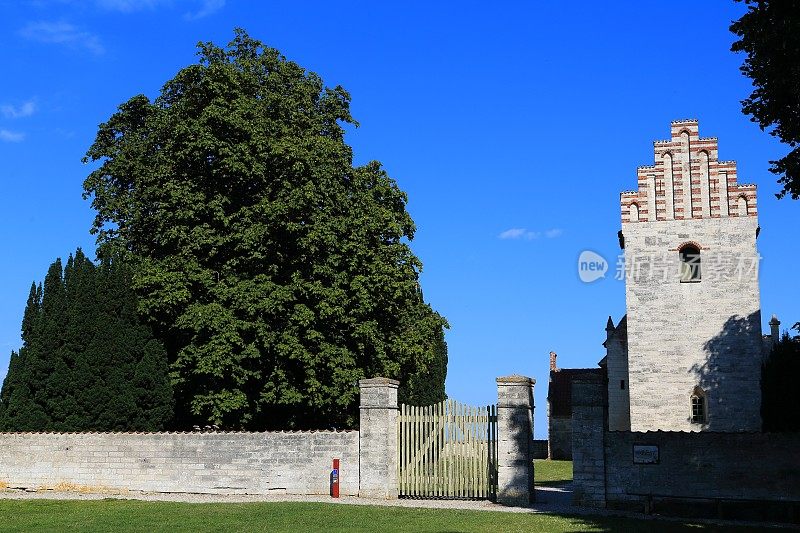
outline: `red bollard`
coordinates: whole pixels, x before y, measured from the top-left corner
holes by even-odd
[[[339,498],[339,479],[340,459],[333,459],[333,468],[330,475],[330,491],[331,497],[335,498]]]

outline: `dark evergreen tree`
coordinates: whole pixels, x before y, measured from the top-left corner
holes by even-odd
[[[793,337],[786,332],[773,348],[768,358],[762,368],[762,418],[764,431],[773,432],[795,432],[800,431],[800,388],[797,384],[797,379],[800,374],[800,336]]]
[[[402,388],[398,391],[398,398],[401,403],[424,406],[438,403],[446,398],[445,389],[445,383],[448,359],[447,346],[444,335],[444,330],[440,330],[433,346],[434,357],[428,366],[410,376],[407,386]]]
[[[136,315],[136,298],[130,284],[131,272],[121,260],[105,259],[97,266],[79,249],[62,270],[60,259],[51,265],[43,287],[34,285],[31,289],[22,324],[23,347],[12,355],[8,373],[0,393],[0,428],[7,430],[43,430],[66,431],[99,430],[163,430],[172,418],[173,403],[165,350]]]
[[[23,317],[22,328],[22,335],[23,345],[19,352],[12,352],[8,371],[0,395],[0,429],[13,429],[22,431],[39,429],[46,426],[49,422],[43,409],[34,401],[34,392],[30,386],[32,379],[32,370],[38,364],[35,360],[37,356],[32,346],[34,341],[37,337],[42,318],[42,285],[33,283]],[[15,424],[11,425],[6,422],[10,420],[16,420]]]

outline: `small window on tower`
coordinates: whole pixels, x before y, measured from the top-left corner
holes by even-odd
[[[625,380],[623,379],[624,380],[620,380],[620,388],[621,390],[625,390]]]
[[[681,248],[679,252],[680,256],[680,282],[699,282],[701,279],[701,260],[700,251],[698,247],[692,244],[687,244]]]
[[[705,424],[707,419],[707,410],[706,397],[704,391],[698,387],[695,390],[691,397],[691,422],[695,424]]]

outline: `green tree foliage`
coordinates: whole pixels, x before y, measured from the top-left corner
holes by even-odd
[[[797,378],[800,374],[800,336],[793,337],[785,333],[774,347],[762,368],[762,418],[764,431],[777,432],[795,432],[800,431],[800,389],[797,385]],[[796,324],[794,328],[800,331],[800,324]]]
[[[357,379],[379,375],[400,379],[402,400],[442,399],[446,360],[442,331],[447,322],[424,302],[418,281],[421,264],[408,245],[416,228],[405,208],[407,197],[376,161],[354,168],[351,148],[344,141],[344,124],[356,125],[349,110],[350,96],[342,87],[326,88],[321,79],[239,31],[226,49],[207,43],[199,45],[199,62],[180,70],[153,102],[141,95],[129,99],[99,130],[86,158],[102,164],[86,178],[84,189],[98,213],[93,228],[102,249],[123,250],[136,264],[134,283],[140,297],[139,310],[155,327],[169,350],[181,426],[211,423],[231,428],[252,428],[351,426],[357,422]]]
[[[771,161],[771,172],[779,176],[778,182],[783,184],[783,189],[778,197],[789,195],[794,199],[800,198],[800,144],[800,0],[744,0],[748,7],[747,12],[731,26],[731,31],[741,38],[732,45],[733,52],[745,52],[747,56],[741,68],[742,72],[752,80],[754,89],[750,96],[742,102],[743,112],[751,117],[760,127],[790,146],[791,150],[785,157],[776,161]]]
[[[23,346],[18,353],[12,353],[9,369],[0,394],[0,429],[17,431],[162,430],[172,418],[173,404],[166,352],[146,325],[141,324],[136,314],[136,297],[130,285],[131,269],[118,260],[106,259],[97,267],[79,249],[63,269],[59,258],[49,269],[43,285],[32,285],[22,323]]]

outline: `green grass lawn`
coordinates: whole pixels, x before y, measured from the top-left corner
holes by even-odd
[[[550,460],[534,460],[534,476],[536,485],[551,486],[556,486],[563,485],[573,480],[573,473],[572,471],[573,465],[572,461]]]
[[[30,500],[0,500],[0,530],[26,532],[47,531],[116,532],[189,532],[324,531],[433,532],[574,531],[683,531],[702,527],[678,522],[604,517],[583,517],[477,511],[420,509],[314,503],[264,503],[196,504],[108,499],[88,501]],[[724,531],[756,531],[752,529],[725,527]]]

